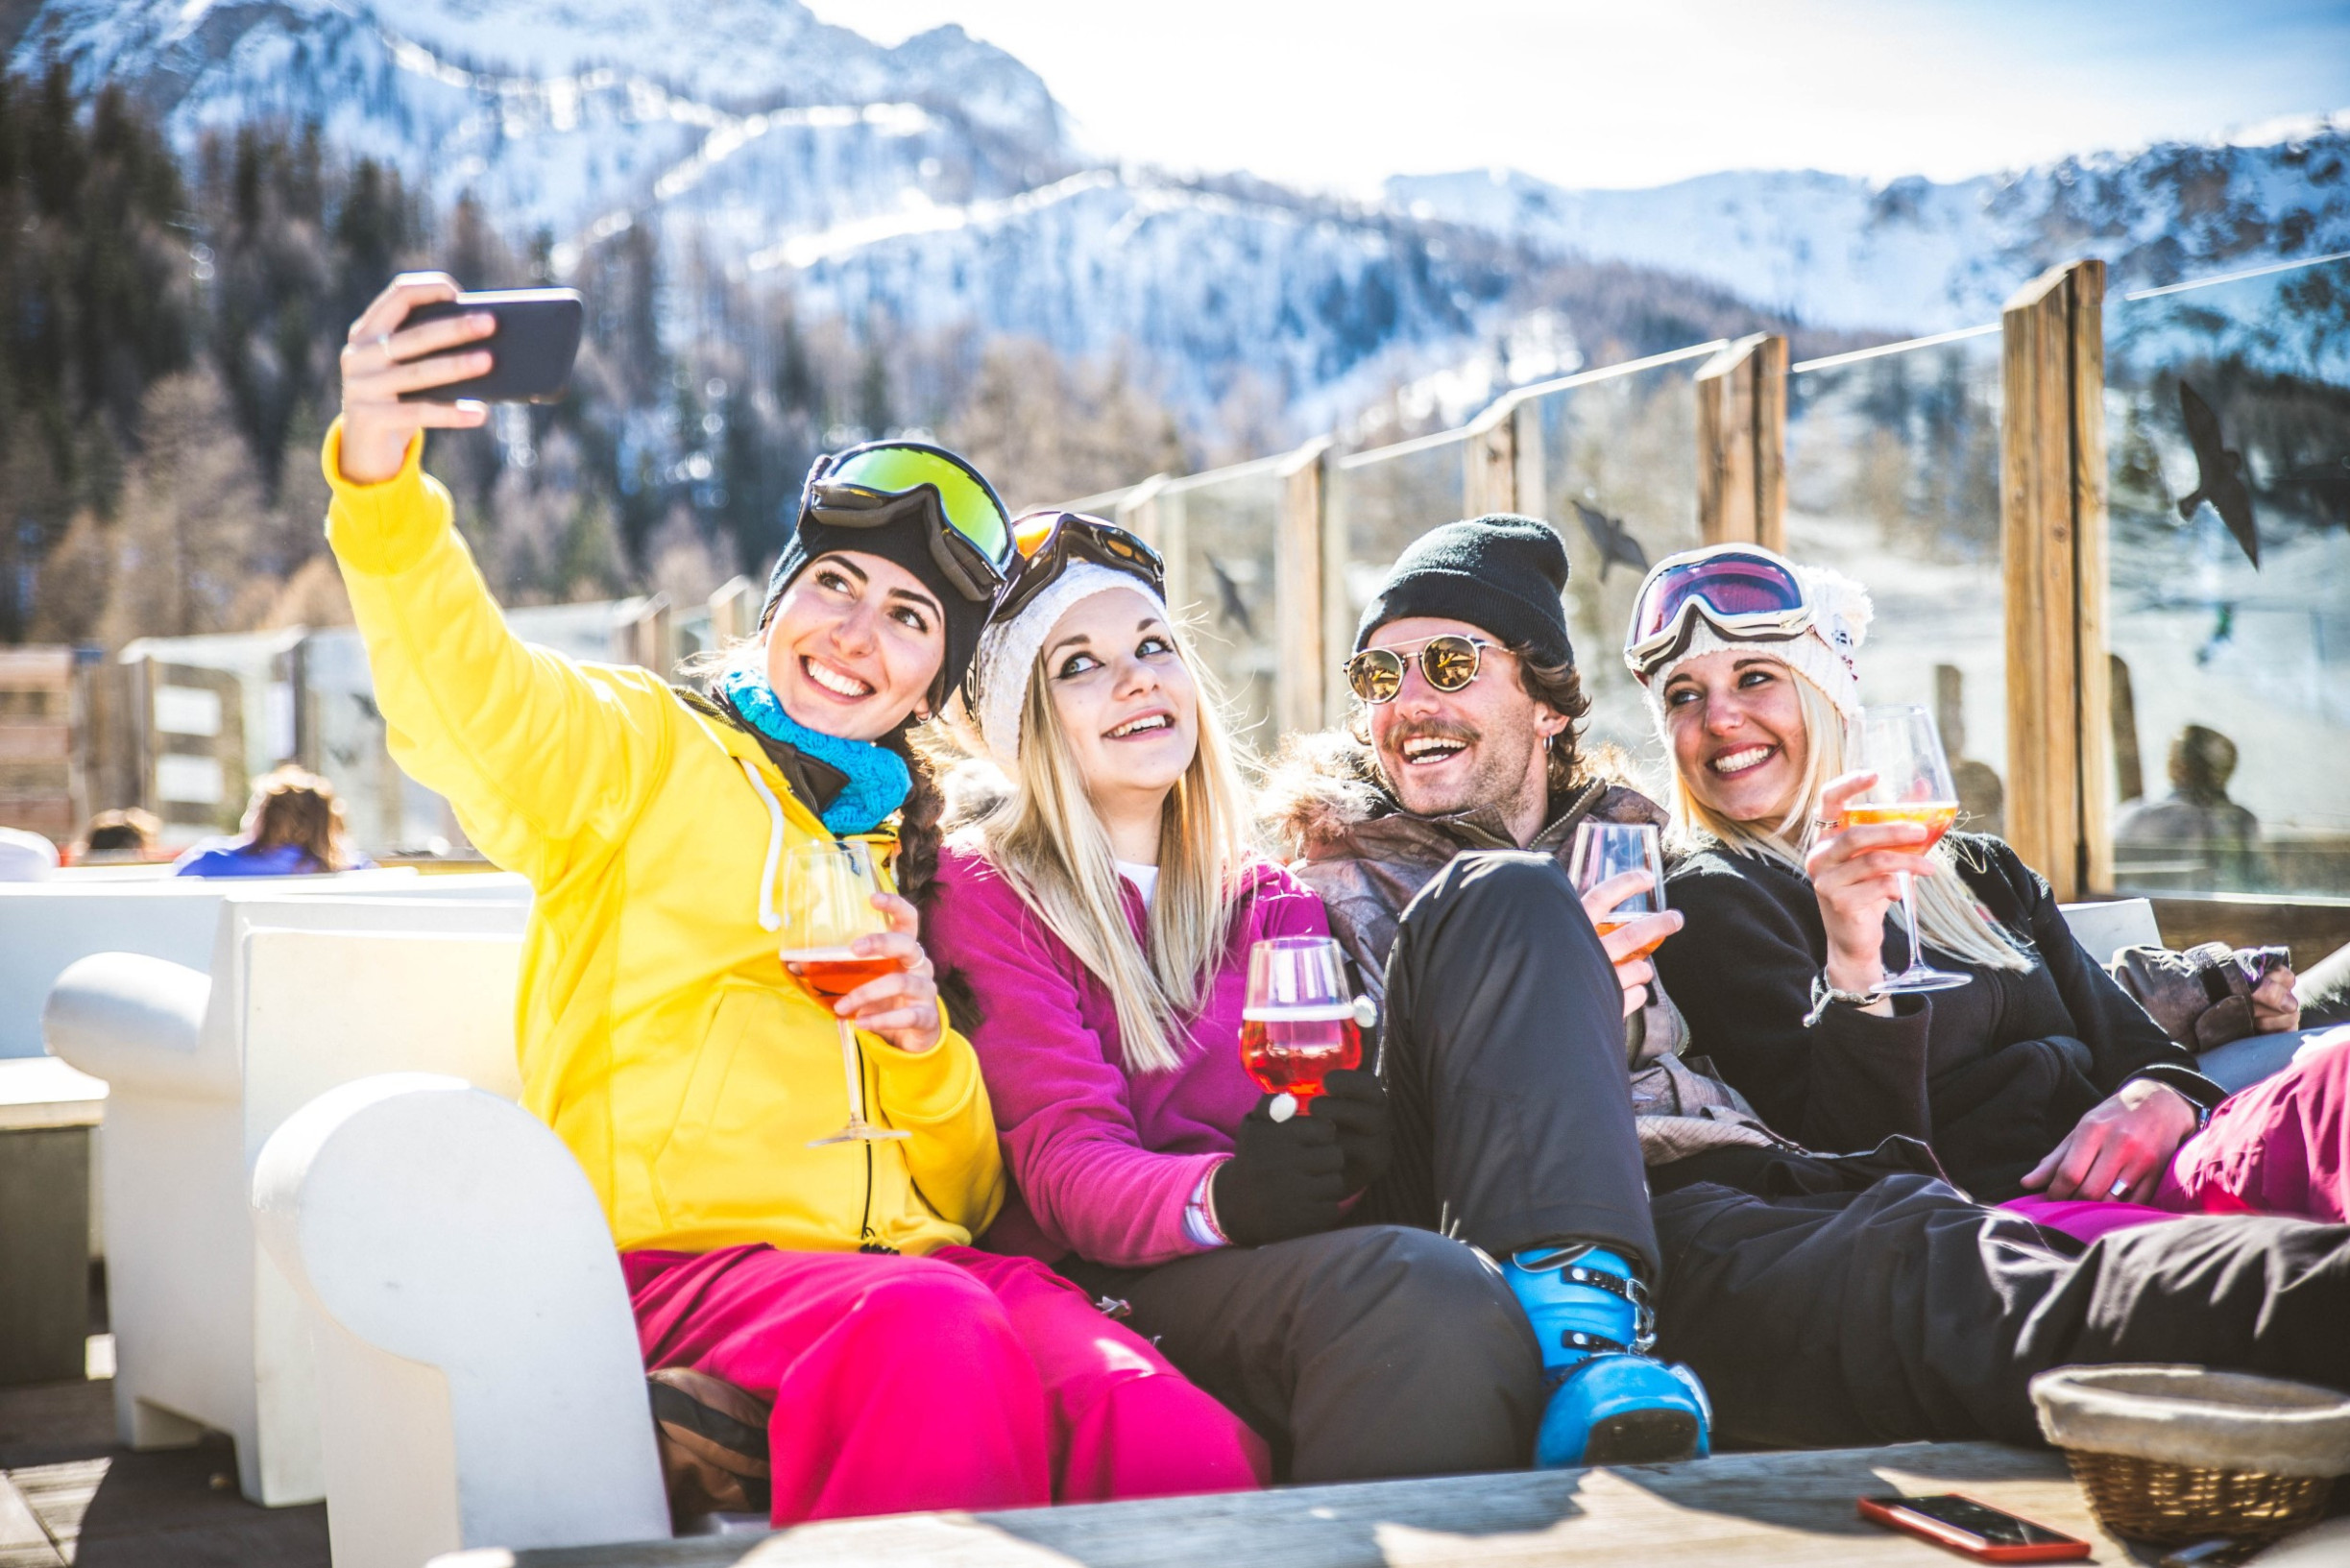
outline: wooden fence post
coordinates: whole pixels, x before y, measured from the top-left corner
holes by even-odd
[[[730,642],[755,636],[764,597],[763,585],[740,574],[731,578],[712,593],[707,601],[711,618],[714,646],[722,649]]]
[[[1190,600],[1179,498],[1167,505],[1160,495],[1171,481],[1168,473],[1152,473],[1131,489],[1117,503],[1111,520],[1139,536],[1162,555],[1166,568],[1165,595],[1171,611],[1180,615]]]
[[[1318,731],[1328,721],[1329,656],[1326,628],[1327,592],[1325,583],[1325,464],[1334,441],[1321,435],[1292,453],[1277,472],[1282,486],[1275,543],[1275,597],[1277,670],[1275,682],[1275,725],[1280,733]]]
[[[1515,513],[1523,510],[1518,493],[1516,398],[1506,395],[1485,410],[1468,426],[1464,457],[1464,517],[1472,518],[1494,513]]]
[[[2113,885],[2106,795],[2112,763],[2107,622],[2106,459],[2103,425],[2102,261],[2087,260],[2055,267],[2010,298],[2002,315],[2001,534],[2004,569],[2008,715],[2006,836],[2025,862],[2047,875],[2060,900],[2073,900]]]
[[[1787,339],[1776,334],[1756,334],[1733,342],[1717,353],[1697,374],[1700,532],[1707,544],[1739,542],[1758,543],[1775,550],[1784,550],[1784,441],[1788,355]]]

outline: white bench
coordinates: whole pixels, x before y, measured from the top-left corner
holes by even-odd
[[[405,1073],[361,1079],[332,1091],[289,1117],[261,1151],[252,1194],[265,1247],[311,1306],[334,1568],[414,1568],[435,1555],[470,1547],[564,1547],[667,1537],[669,1519],[634,1319],[611,1235],[594,1194],[567,1147],[526,1110],[456,1078]]]
[[[234,891],[214,905],[215,935],[206,972],[142,953],[104,953],[76,961],[52,990],[44,1023],[52,1052],[110,1085],[98,1165],[108,1222],[108,1280],[117,1363],[114,1394],[121,1440],[139,1449],[191,1441],[203,1426],[233,1435],[244,1495],[268,1506],[313,1501],[324,1495],[307,1328],[288,1285],[255,1250],[249,1199],[251,1168],[268,1135],[293,1111],[339,1082],[397,1068],[455,1071],[512,1095],[520,1090],[512,1032],[523,905],[489,900],[287,898]]]
[[[157,878],[143,868],[127,868],[120,878],[68,871],[42,882],[0,884],[0,1058],[41,1055],[40,1009],[57,978],[77,959],[101,952],[142,953],[203,972],[211,960],[220,906],[230,898],[424,898],[436,902],[528,903],[529,891],[525,879],[510,874],[421,876],[412,868],[388,868],[308,877],[255,879]]]

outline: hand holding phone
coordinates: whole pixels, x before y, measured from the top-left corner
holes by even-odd
[[[1978,1561],[2000,1563],[2078,1560],[2091,1556],[2092,1544],[2009,1513],[1959,1493],[1916,1497],[1888,1496],[1857,1499],[1859,1516],[1913,1534]]]
[[[562,305],[521,311],[495,351],[486,340],[500,332],[500,304],[470,309],[448,273],[400,273],[353,321],[343,348],[343,434],[337,464],[352,484],[378,484],[395,475],[420,430],[472,430],[489,417],[489,406],[467,390],[489,382],[489,398],[558,393],[578,348],[579,297],[569,293],[569,340],[562,333]],[[518,365],[511,376],[493,376],[502,356]]]
[[[454,298],[420,303],[409,310],[402,326],[415,329],[436,322],[487,316],[493,324],[490,333],[471,347],[490,352],[491,365],[479,374],[412,388],[400,394],[403,401],[459,402],[463,400],[547,402],[558,398],[566,387],[582,334],[585,311],[582,297],[573,289],[546,288],[455,294]],[[421,368],[434,367],[434,361],[463,357],[464,350],[410,361]]]

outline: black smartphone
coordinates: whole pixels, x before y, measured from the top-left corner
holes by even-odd
[[[402,400],[451,402],[459,400],[546,402],[559,398],[567,386],[584,326],[584,302],[578,291],[563,288],[460,293],[454,300],[423,304],[409,311],[402,327],[484,311],[497,319],[495,333],[448,352],[488,350],[493,355],[492,369],[481,376],[402,394]]]

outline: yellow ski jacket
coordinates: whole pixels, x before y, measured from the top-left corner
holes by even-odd
[[[786,847],[831,835],[747,733],[694,710],[651,671],[578,662],[513,636],[455,529],[448,493],[421,471],[421,435],[394,479],[363,487],[341,477],[339,422],[327,438],[323,464],[333,494],[327,525],[366,646],[392,755],[410,775],[449,799],[469,835],[494,863],[527,876],[536,897],[524,942],[518,1023],[524,1103],[567,1142],[600,1196],[618,1248],[702,1251],[755,1241],[797,1250],[851,1250],[871,1240],[910,1254],[969,1241],[995,1217],[1005,1189],[994,1122],[973,1049],[956,1030],[920,1056],[860,1035],[868,1117],[912,1134],[906,1140],[808,1146],[847,1120],[846,1079],[833,1016],[784,972],[778,869]]]

